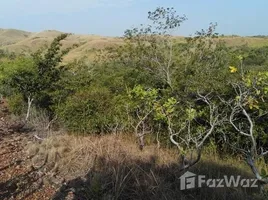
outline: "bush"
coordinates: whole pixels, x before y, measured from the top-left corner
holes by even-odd
[[[56,108],[56,112],[65,125],[68,130],[76,132],[89,133],[102,133],[111,132],[112,127],[116,126],[118,121],[117,119],[116,110],[121,108],[118,105],[114,104],[116,98],[112,94],[107,88],[101,87],[96,87],[92,86],[84,90],[78,91],[73,95],[68,97],[65,103],[60,105]]]
[[[13,95],[8,98],[9,108],[11,112],[12,113],[16,115],[21,115],[25,113],[26,113],[26,108],[27,106],[24,100],[22,95],[20,94],[15,94]]]

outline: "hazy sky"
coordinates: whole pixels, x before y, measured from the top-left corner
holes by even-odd
[[[225,34],[252,35],[268,35],[268,28],[267,24],[268,14],[268,0],[174,0],[0,0],[0,28],[13,28],[36,32],[44,30],[58,30],[68,32],[86,34],[95,34],[109,36],[121,36],[125,29],[133,27],[146,22],[147,16],[147,12],[154,10],[157,6],[174,7],[179,14],[187,16],[188,20],[183,24],[178,32],[178,35],[187,35],[192,34],[196,31],[208,27],[209,22],[218,22],[217,32]]]

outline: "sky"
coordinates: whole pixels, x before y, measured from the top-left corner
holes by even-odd
[[[186,15],[187,19],[182,25],[176,33],[176,35],[188,36],[193,34],[197,31],[208,27],[210,22],[218,22],[217,32],[221,34],[232,35],[232,34],[245,36],[256,35],[268,35],[268,26],[266,25],[268,17],[268,0],[168,0],[0,0],[0,28],[11,28],[35,32],[39,32],[45,30],[57,30],[70,33],[85,34],[94,34],[106,36],[122,36],[125,30],[131,28],[147,23],[147,13],[160,6],[167,7],[174,7],[179,15]]]

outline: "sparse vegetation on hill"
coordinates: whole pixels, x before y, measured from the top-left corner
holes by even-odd
[[[28,38],[32,35],[32,33],[24,31],[12,29],[0,29],[0,47],[1,47],[14,44],[19,42]]]
[[[18,30],[8,29],[0,29],[0,49],[18,54],[24,53],[25,54],[33,53],[41,48],[45,48],[52,42],[55,37],[59,36],[62,32],[54,30],[49,30],[38,33],[35,33]],[[86,35],[72,34],[67,40],[63,42],[63,46],[67,48],[77,44],[77,47],[72,49],[64,58],[64,61],[67,63],[74,61],[76,59],[86,58],[91,61],[94,60],[96,50],[117,45],[123,45],[123,40],[119,38],[113,37],[105,37],[94,35]],[[266,46],[268,45],[268,38],[264,36],[241,37],[239,36],[224,36],[220,38],[225,41],[228,46],[238,46],[247,45],[256,48]],[[181,43],[185,43],[185,37],[175,36],[176,40],[180,41]]]

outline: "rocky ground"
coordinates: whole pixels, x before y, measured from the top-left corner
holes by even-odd
[[[48,181],[47,177],[51,176],[47,171],[45,163],[44,163],[39,166],[33,166],[30,157],[28,157],[25,150],[25,146],[31,141],[36,140],[31,133],[17,132],[16,128],[17,124],[11,123],[7,120],[8,116],[8,111],[6,106],[1,101],[0,108],[0,199],[2,200],[19,199],[31,200],[59,199],[63,199],[60,197],[54,197],[59,187],[66,183],[62,182],[59,186]],[[73,199],[71,194],[63,198],[65,199]]]
[[[32,166],[30,159],[25,156],[24,148],[25,140],[30,139],[28,135],[21,133],[5,133],[1,132],[0,153],[0,199],[50,199],[56,189],[51,186],[45,185],[43,182],[43,173],[37,169]]]

